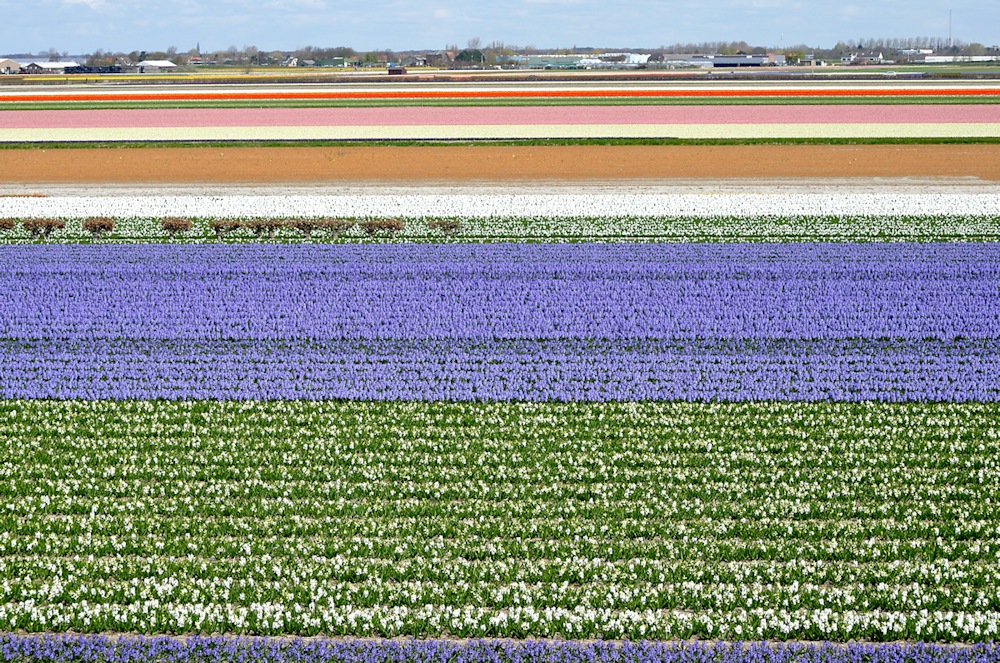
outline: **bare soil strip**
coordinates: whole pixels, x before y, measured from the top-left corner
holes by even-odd
[[[16,149],[0,150],[0,169],[7,183],[218,183],[271,184],[283,182],[442,181],[484,181],[682,179],[921,178],[970,178],[1000,182],[1000,144],[949,145],[766,145],[680,146],[498,146],[493,145],[396,147],[386,146],[187,148]]]

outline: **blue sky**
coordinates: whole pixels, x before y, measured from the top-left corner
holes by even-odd
[[[1,0],[0,53],[38,53],[53,48],[73,54],[95,51],[165,50],[172,45],[183,53],[200,43],[203,52],[254,45],[264,50],[291,50],[303,46],[350,46],[360,51],[382,49],[402,50],[437,49],[478,37],[484,45],[494,41],[549,49],[577,46],[654,48],[675,43],[743,40],[754,45],[777,47],[803,43],[826,48],[841,40],[924,36],[947,38],[949,9],[953,17],[952,34],[956,40],[1000,45],[1000,2],[989,0],[393,0],[371,3],[336,0],[175,0],[165,3],[131,0]]]

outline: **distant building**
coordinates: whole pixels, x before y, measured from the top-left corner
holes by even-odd
[[[176,69],[177,65],[168,60],[144,60],[137,63],[139,73],[159,73],[168,72]]]
[[[736,54],[738,55],[717,55],[707,56],[710,60],[713,68],[730,68],[759,67],[773,64],[768,56],[763,55]]]
[[[1000,56],[996,55],[970,56],[952,55],[954,56],[936,55],[928,55],[924,57],[923,62],[929,64],[954,63],[971,63],[994,62],[1000,62]]]
[[[455,59],[455,53],[451,51],[435,51],[425,55],[426,65],[434,67],[447,67],[454,63]]]
[[[20,63],[10,59],[0,59],[0,74],[15,74],[20,73],[21,69]]]
[[[872,52],[870,53],[853,53],[841,57],[842,64],[857,65],[872,65],[883,64],[884,60],[882,52]]]
[[[31,62],[24,67],[25,72],[29,74],[65,74],[67,68],[71,68],[80,67],[79,63],[72,61],[64,62]]]

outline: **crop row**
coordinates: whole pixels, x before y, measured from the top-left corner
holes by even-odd
[[[823,216],[697,217],[637,217],[511,218],[491,219],[464,217],[432,218],[364,218],[203,217],[123,218],[101,217],[73,218],[0,218],[0,244],[25,244],[44,240],[62,243],[156,243],[259,242],[303,243],[356,242],[375,238],[403,242],[578,241],[627,242],[641,241],[684,242],[911,241],[916,242],[960,241],[996,241],[1000,234],[1000,220],[995,216]]]
[[[987,404],[443,404],[40,401],[5,401],[0,404],[0,491],[6,506],[0,517],[0,621],[12,629],[103,631],[492,636],[792,638],[981,640],[995,637],[1000,620],[1000,520],[994,507],[1000,496],[1000,411]]]
[[[65,342],[16,339],[0,341],[0,398],[164,399],[236,399],[241,400],[310,399],[461,401],[626,401],[630,400],[739,401],[771,400],[834,401],[1000,401],[1000,353],[995,339],[987,342],[805,341],[766,343],[642,342],[623,345],[621,341],[533,341],[472,343],[448,339],[422,342],[372,341],[368,343],[337,341],[281,342],[238,339],[219,341],[106,340]]]
[[[63,127],[3,128],[0,137],[5,143],[77,142],[82,143],[134,142],[263,141],[429,141],[455,140],[542,141],[550,139],[646,139],[658,142],[668,135],[673,140],[696,139],[749,140],[770,139],[927,139],[931,138],[994,139],[1000,136],[999,124],[986,122],[885,122],[880,120],[876,122],[740,123],[642,123],[474,124],[396,124],[392,125],[330,124],[315,126],[265,124],[253,126],[132,126],[69,128]],[[74,115],[87,111],[70,111]]]
[[[994,232],[1000,212],[1000,193],[877,192],[850,190],[840,193],[777,193],[766,190],[751,193],[712,191],[705,193],[497,193],[490,191],[475,193],[421,193],[274,195],[143,195],[14,197],[0,199],[0,217],[82,219],[90,217],[111,217],[117,219],[212,218],[373,218],[492,220],[563,220],[586,219],[635,220],[651,219],[740,220],[744,223],[773,219],[821,218],[872,219],[938,218],[953,219],[992,219]]]
[[[0,257],[0,355],[7,369],[0,374],[0,395],[7,398],[156,398],[448,400],[876,400],[991,401],[1000,397],[995,377],[1000,370],[1000,251],[995,244],[612,245],[224,246],[14,246]]]
[[[1,635],[0,640],[0,660],[11,663],[28,660],[40,663],[73,663],[98,660],[108,663],[132,663],[136,661],[169,661],[173,663],[241,661],[247,663],[423,663],[430,661],[449,661],[455,663],[549,663],[556,660],[566,663],[783,663],[854,663],[858,661],[909,663],[995,663],[1000,657],[1000,648],[993,644],[958,647],[919,643],[873,644],[818,644],[659,642],[606,642],[482,640],[459,642],[452,640],[373,640],[310,638],[281,638],[200,636],[184,637],[53,635]]]
[[[387,236],[391,238],[406,226],[402,219],[290,219],[276,218],[272,219],[212,219],[207,221],[207,226],[217,239],[241,231],[258,239],[276,239],[279,232],[284,230],[293,231],[301,238],[312,238],[314,233],[324,233],[334,240],[356,227],[367,237]],[[68,220],[53,218],[33,218],[20,220],[21,235],[27,234],[32,240],[45,239],[70,239],[76,237],[77,227],[70,227],[69,233],[61,233],[69,226],[79,225],[79,230],[89,234],[92,239],[102,238],[113,243],[126,239],[136,240],[136,236],[122,237],[114,232],[117,224],[116,220],[110,217],[89,217],[82,220]],[[168,217],[160,220],[157,234],[166,235],[173,239],[183,237],[195,228],[195,220],[177,217]],[[456,220],[426,220],[424,226],[426,231],[440,231],[441,235],[450,236],[461,230],[461,223]],[[18,227],[17,220],[10,218],[0,218],[0,231],[15,231]],[[139,231],[138,239],[157,239],[148,228]]]

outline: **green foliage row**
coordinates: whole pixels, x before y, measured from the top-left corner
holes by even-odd
[[[521,403],[206,402],[0,401],[0,623],[30,631],[61,629],[160,632],[324,633],[349,635],[783,638],[984,640],[996,636],[1000,614],[1000,404],[672,403],[545,404]]]
[[[369,232],[370,228],[393,220],[364,218],[330,219],[298,219],[266,218],[242,219],[199,218],[181,219],[127,218],[115,219],[110,229],[97,235],[85,228],[86,219],[64,218],[51,220],[61,225],[45,236],[31,233],[24,224],[31,219],[0,219],[0,244],[20,244],[37,242],[108,243],[245,243],[265,241],[289,243],[325,243],[371,241],[423,242],[478,242],[541,241],[584,242],[814,242],[988,242],[1000,240],[1000,216],[744,216],[720,217],[674,216],[648,217],[643,216],[540,218],[410,218],[397,220],[392,232]],[[165,229],[165,221],[191,222],[176,233]],[[333,223],[342,229],[332,233],[327,226]]]

